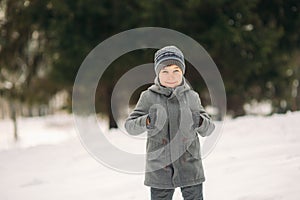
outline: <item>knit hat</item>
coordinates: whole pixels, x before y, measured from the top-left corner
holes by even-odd
[[[158,75],[161,69],[166,66],[174,64],[181,68],[181,69],[184,75],[185,71],[185,67],[184,56],[182,52],[177,47],[173,46],[166,46],[156,52],[154,58],[154,67],[156,75]]]

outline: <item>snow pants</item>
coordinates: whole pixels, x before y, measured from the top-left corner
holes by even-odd
[[[200,184],[196,185],[184,187],[181,187],[181,192],[184,199],[185,200],[203,200],[202,185],[203,184]],[[173,195],[174,193],[174,189],[160,189],[151,187],[151,200],[172,200]]]

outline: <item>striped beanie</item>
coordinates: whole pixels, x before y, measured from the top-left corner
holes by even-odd
[[[185,67],[184,56],[182,52],[177,47],[173,46],[166,46],[156,52],[154,58],[154,67],[156,75],[158,75],[161,69],[166,66],[175,64],[176,65],[181,68],[181,69],[184,75],[185,71]]]

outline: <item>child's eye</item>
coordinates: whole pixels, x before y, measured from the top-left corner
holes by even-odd
[[[180,71],[178,70],[174,70],[175,73],[176,71],[176,73]]]
[[[166,71],[162,71],[162,73],[169,73]]]

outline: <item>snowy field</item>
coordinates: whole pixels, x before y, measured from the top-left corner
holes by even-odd
[[[19,119],[20,140],[16,143],[13,142],[12,124],[9,120],[0,121],[0,200],[100,200],[143,200],[150,199],[149,188],[143,185],[143,175],[136,175],[120,173],[103,166],[90,156],[81,144],[76,134],[72,115],[57,115],[40,118],[29,118]],[[300,200],[300,111],[283,115],[274,115],[270,117],[261,117],[247,116],[231,120],[227,120],[224,124],[222,135],[216,147],[210,155],[203,160],[207,180],[204,185],[205,200]],[[134,146],[125,139],[117,136],[119,131],[115,130],[107,133],[111,139],[122,145]],[[181,199],[180,190],[176,189],[174,196],[175,200]]]

